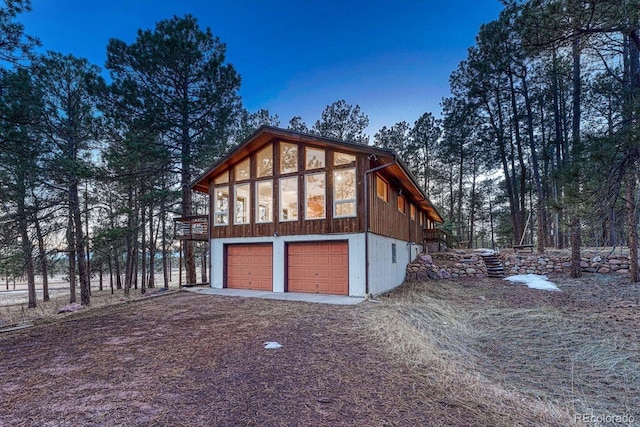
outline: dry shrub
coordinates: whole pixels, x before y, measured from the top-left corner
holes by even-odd
[[[484,333],[476,324],[473,312],[438,297],[444,293],[451,297],[456,290],[450,288],[446,290],[440,285],[426,284],[407,285],[387,298],[382,298],[382,307],[369,317],[369,325],[378,337],[388,344],[388,349],[398,358],[420,370],[424,370],[425,386],[435,389],[442,404],[455,408],[464,408],[468,413],[472,413],[478,425],[507,426],[526,426],[537,425],[564,426],[575,425],[572,414],[550,401],[544,396],[536,397],[504,385],[485,376],[480,368],[484,357],[477,344]]]

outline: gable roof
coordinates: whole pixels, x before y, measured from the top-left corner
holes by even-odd
[[[274,140],[280,140],[285,142],[309,144],[324,147],[338,149],[342,151],[355,154],[361,153],[373,156],[378,165],[390,164],[383,169],[391,177],[398,182],[407,193],[411,195],[410,199],[422,209],[428,212],[430,219],[437,222],[444,222],[442,217],[427,197],[425,193],[406,166],[393,150],[330,138],[312,134],[303,133],[271,126],[263,125],[231,151],[194,180],[190,185],[191,189],[199,192],[208,193],[209,182],[222,171],[233,166],[237,162]]]

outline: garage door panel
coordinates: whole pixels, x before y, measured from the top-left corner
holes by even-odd
[[[226,286],[229,288],[240,289],[273,290],[273,250],[271,245],[265,244],[254,245],[248,244],[240,245],[227,245],[227,279]]]
[[[287,278],[288,292],[301,292],[348,295],[348,242],[310,242],[290,243],[287,247],[288,264]]]

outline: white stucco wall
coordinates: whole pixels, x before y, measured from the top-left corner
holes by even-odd
[[[369,233],[369,293],[373,295],[377,295],[388,291],[402,284],[406,275],[406,267],[423,249],[422,245],[413,244],[400,240],[382,236],[373,233]],[[396,244],[396,258],[394,263],[392,257],[392,245]]]
[[[271,243],[273,247],[273,292],[284,292],[285,288],[286,243],[295,242],[329,241],[334,240],[348,241],[349,253],[349,296],[365,296],[365,238],[363,233],[355,234],[310,235],[253,237],[214,239],[210,241],[211,254],[210,277],[211,288],[223,288],[224,282],[224,245],[232,244],[263,243]]]

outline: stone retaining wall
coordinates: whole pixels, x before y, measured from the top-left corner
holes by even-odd
[[[460,277],[486,277],[486,268],[478,253],[466,253],[462,251],[454,251],[420,255],[406,267],[406,278],[407,282]],[[568,273],[571,265],[570,256],[558,254],[528,255],[508,253],[501,253],[496,255],[504,267],[505,275],[532,274]],[[625,255],[617,255],[613,254],[608,256],[583,256],[581,260],[582,272],[606,274],[610,273],[629,274],[629,257]]]

